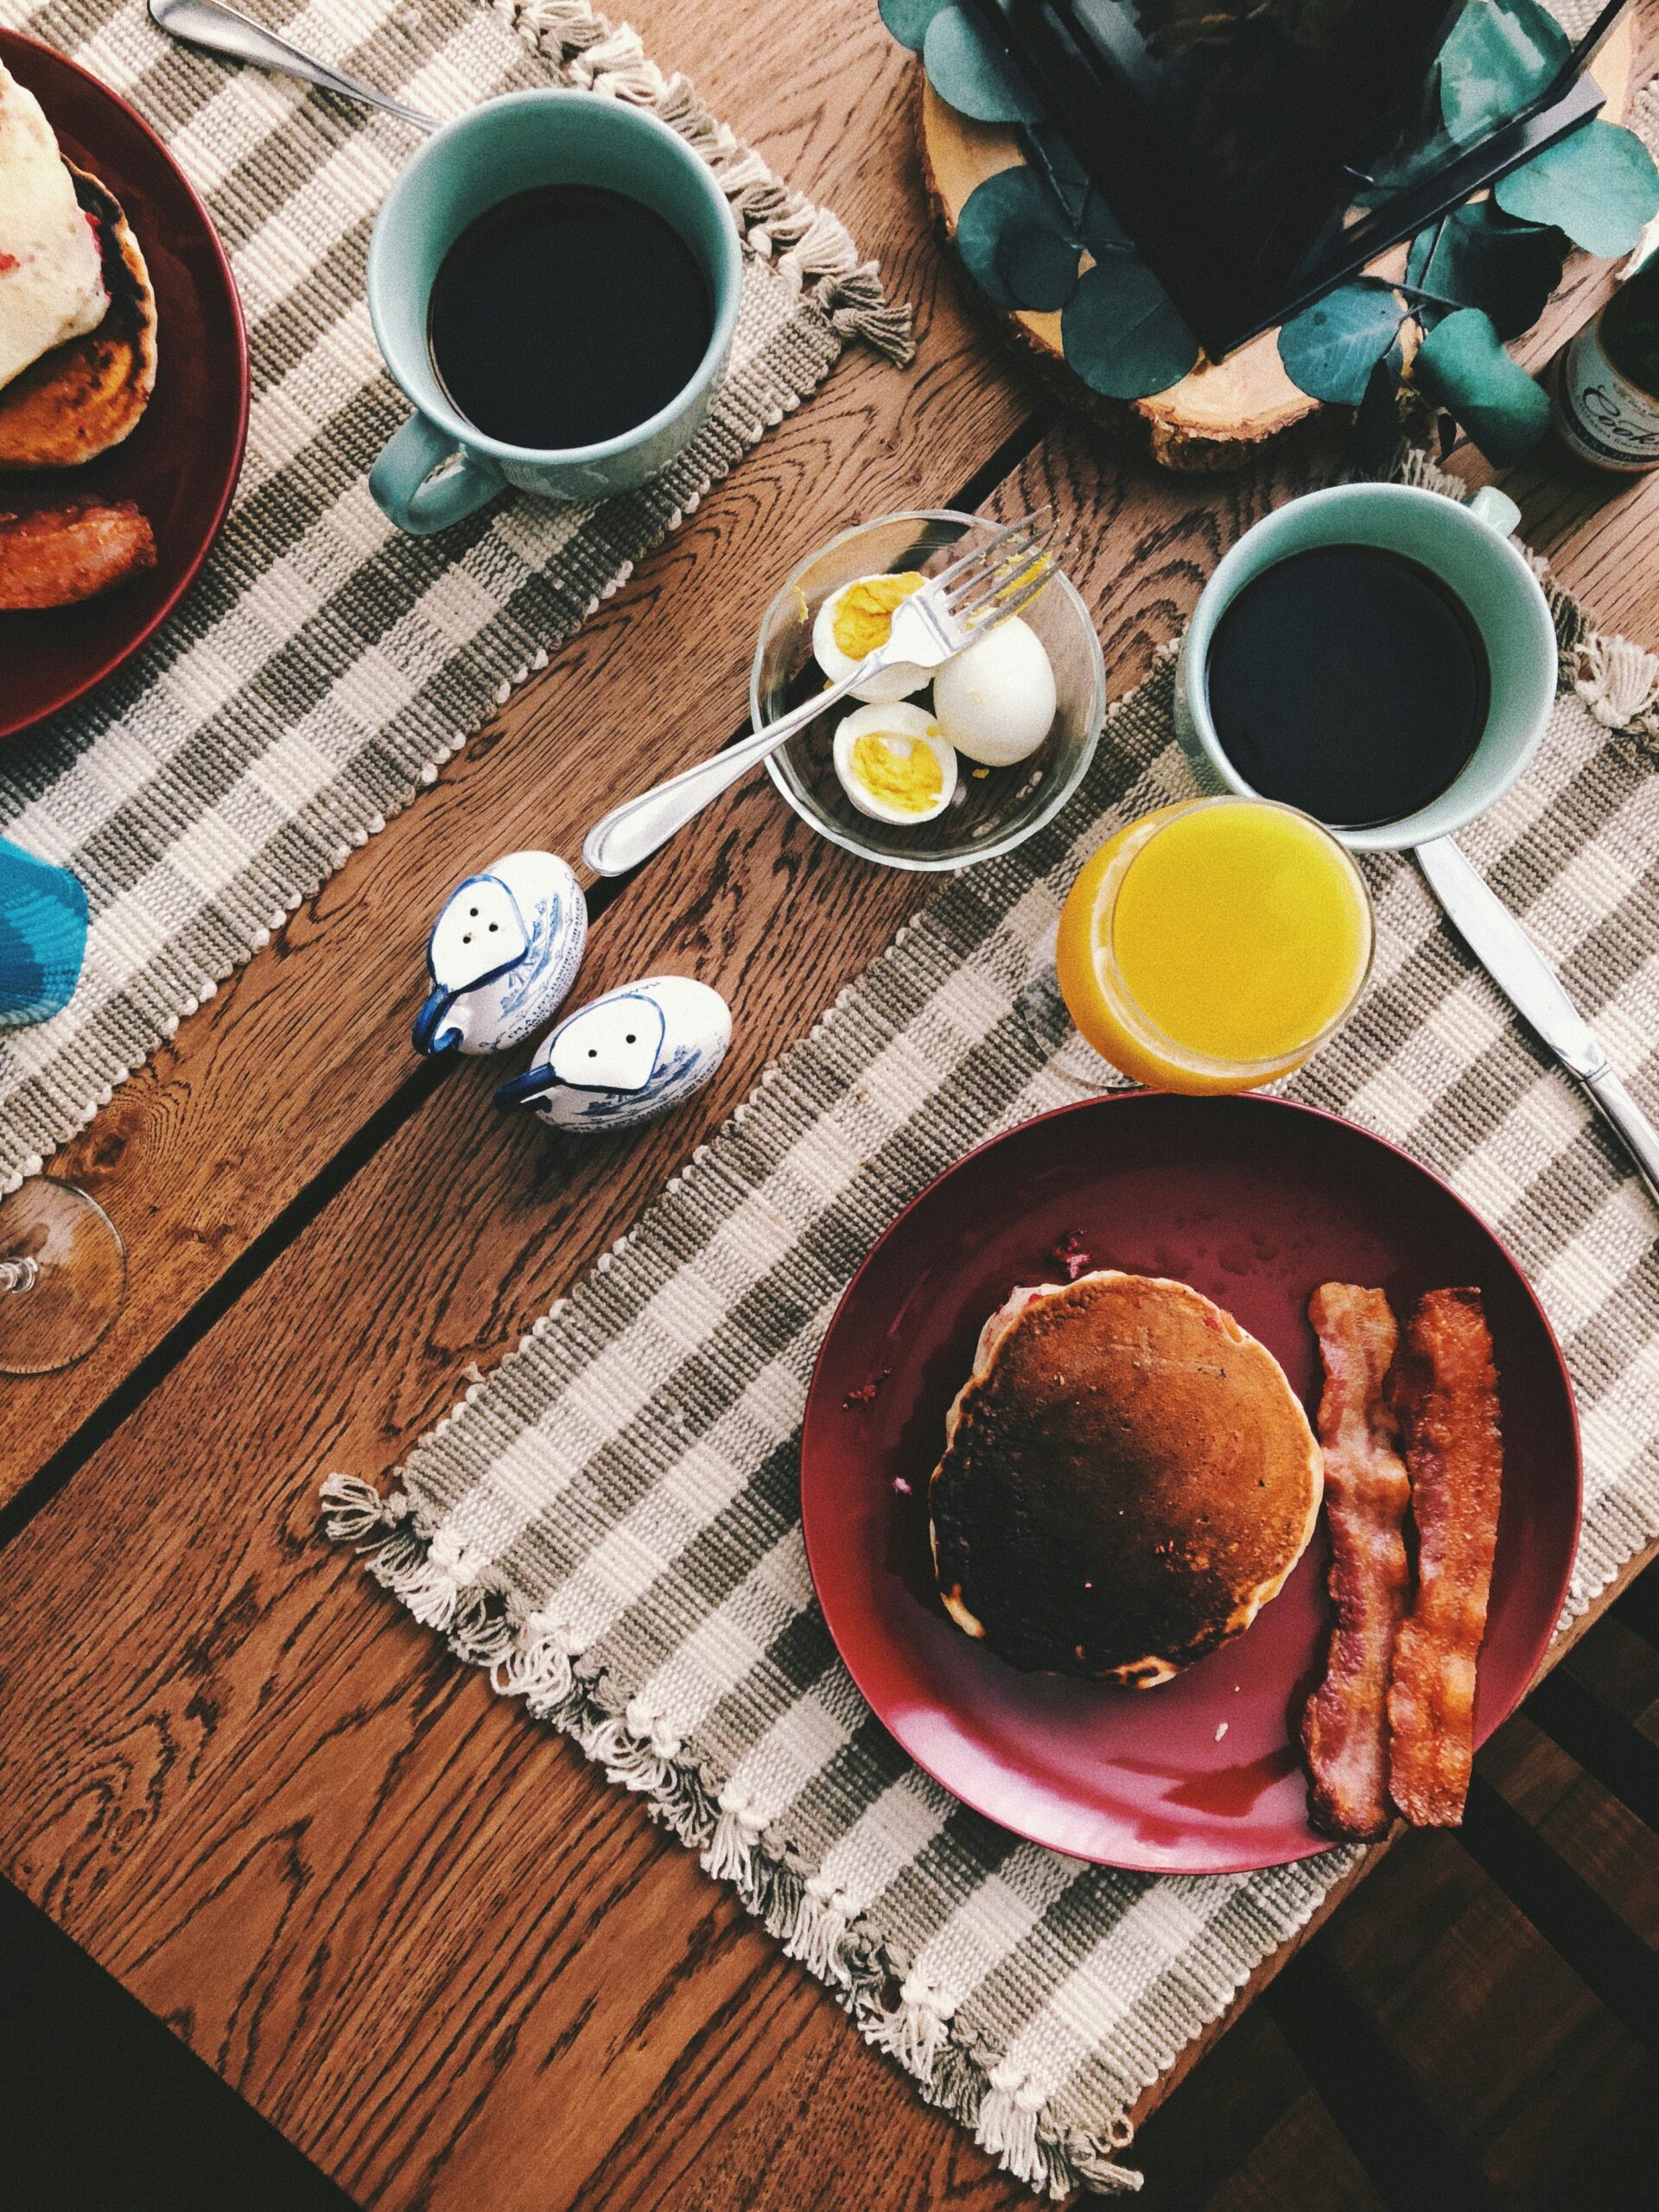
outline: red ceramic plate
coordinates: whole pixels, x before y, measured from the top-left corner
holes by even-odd
[[[1305,1304],[1323,1279],[1382,1286],[1401,1311],[1427,1287],[1472,1282],[1483,1290],[1496,1347],[1506,1446],[1505,1482],[1490,1620],[1478,1679],[1477,1733],[1486,1737],[1524,1694],[1558,1617],[1576,1543],[1580,1507],[1579,1435],[1570,1385],[1551,1329],[1523,1276],[1491,1232],[1446,1185],[1395,1148],[1348,1122],[1284,1101],[1128,1093],[1091,1100],[1022,1125],[971,1154],[936,1181],[888,1230],[849,1287],[826,1336],[810,1393],[803,1439],[802,1503],[808,1558],[830,1629],[861,1693],[906,1751],[959,1799],[1015,1833],[1067,1853],[1122,1867],[1178,1872],[1236,1872],[1292,1861],[1330,1847],[1309,1827],[1294,1722],[1321,1664],[1328,1631],[1324,1524],[1284,1590],[1242,1637],[1158,1689],[1141,1692],[1019,1673],[952,1626],[935,1597],[929,1563],[925,1495],[950,1402],[969,1371],[980,1325],[1015,1286],[1065,1278],[1054,1247],[1077,1236],[1094,1264],[1179,1277],[1224,1306],[1276,1355],[1311,1410],[1319,1368]]]
[[[205,209],[159,139],[129,106],[73,62],[22,35],[0,29],[0,60],[38,98],[66,155],[105,181],[120,201],[145,256],[158,302],[158,378],[150,404],[130,439],[79,470],[0,474],[0,510],[22,513],[79,497],[134,500],[152,523],[159,561],[153,573],[81,606],[35,613],[0,613],[0,738],[14,735],[79,697],[138,650],[166,617],[198,571],[223,522],[241,462],[248,421],[249,370],[242,315],[230,270]]]

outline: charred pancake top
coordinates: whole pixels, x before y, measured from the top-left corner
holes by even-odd
[[[1311,1536],[1323,1491],[1321,1456],[1302,1408],[1275,1358],[1221,1308],[1185,1283],[1103,1270],[1070,1283],[1017,1291],[982,1332],[974,1370],[947,1418],[947,1449],[932,1478],[930,1497],[935,1573],[952,1618],[1018,1667],[1152,1686],[1239,1633],[1282,1585]]]

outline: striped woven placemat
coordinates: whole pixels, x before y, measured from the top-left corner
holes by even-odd
[[[1128,2187],[1126,2110],[1271,1952],[1299,1929],[1352,1859],[1345,1850],[1256,1876],[1164,1879],[1090,1868],[1015,1840],[958,1804],[908,1762],[868,1713],[831,1646],[806,1573],[798,1508],[798,1429],[813,1357],[841,1291],[874,1241],[920,1187],[988,1134],[1100,1086],[1109,1072],[1071,1037],[1052,976],[1053,925],[1078,863],[1120,821],[1192,787],[1173,733],[1170,660],[1112,713],[1090,779],[1059,821],[1017,854],[966,873],[938,896],[610,1255],[410,1457],[388,1498],[352,1476],[324,1484],[330,1534],[365,1547],[372,1573],[533,1717],[562,1728],[683,1840],[838,1996],[859,2026],[1016,2175],[1050,2189]],[[1567,1350],[1584,1419],[1586,1515],[1569,1605],[1577,1611],[1659,1528],[1659,1249],[1644,1193],[1570,1082],[1540,1054],[1451,937],[1415,868],[1390,856],[1367,861],[1379,929],[1373,981],[1358,1013],[1289,1090],[1403,1143],[1491,1221],[1535,1283]],[[1537,938],[1639,1090],[1659,1090],[1659,789],[1651,752],[1659,662],[1592,632],[1558,594],[1565,688],[1527,778],[1460,842]]]
[[[815,389],[852,337],[906,359],[910,328],[836,217],[789,188],[701,105],[684,75],[664,73],[626,27],[612,28],[583,0],[252,0],[253,12],[309,50],[426,111],[450,117],[496,92],[558,81],[654,109],[709,160],[737,214],[746,245],[743,300],[729,370],[710,420],[689,450],[644,492],[586,509],[510,497],[435,539],[402,537],[366,493],[368,467],[409,409],[379,363],[365,302],[365,259],[375,210],[412,145],[407,124],[178,45],[151,22],[142,0],[54,0],[19,11],[0,0],[0,16],[73,58],[132,104],[159,132],[207,204],[232,261],[247,316],[254,385],[246,461],[229,524],[202,575],[157,639],[85,704],[5,747],[0,764],[0,832],[80,876],[91,896],[91,942],[75,998],[50,1022],[0,1035],[0,1189],[15,1188],[349,855],[415,795],[516,683],[557,646],[759,438]],[[155,412],[165,415],[168,330]]]

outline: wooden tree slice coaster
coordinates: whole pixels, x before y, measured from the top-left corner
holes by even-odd
[[[1161,466],[1176,472],[1218,471],[1244,467],[1274,441],[1326,409],[1293,384],[1279,359],[1277,329],[1263,332],[1218,364],[1204,359],[1179,382],[1151,397],[1128,402],[1106,397],[1090,390],[1065,362],[1058,314],[1000,308],[967,277],[981,305],[1014,338],[1066,404],[1103,424],[1135,432]],[[972,192],[989,177],[1025,161],[1020,134],[1013,126],[977,123],[949,106],[927,82],[918,60],[919,134],[925,181],[935,218],[953,247],[959,213]],[[1596,57],[1593,73],[1605,93],[1603,118],[1618,120],[1626,113],[1633,34],[1628,15],[1619,19]],[[1408,247],[1403,243],[1369,264],[1374,272],[1396,280],[1403,276]]]

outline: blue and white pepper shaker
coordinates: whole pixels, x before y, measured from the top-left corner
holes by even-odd
[[[652,1118],[684,1101],[710,1081],[724,1058],[732,1036],[730,1011],[719,992],[683,976],[659,976],[615,988],[566,1018],[543,1040],[530,1070],[498,1087],[496,1101],[505,1107],[524,1105],[552,1128],[604,1135]]]
[[[430,933],[427,957],[432,988],[413,1025],[413,1044],[425,1055],[452,1052],[477,1055],[504,1051],[528,1038],[559,1007],[576,976],[585,944],[588,917],[583,892],[568,863],[549,852],[523,851],[507,855],[463,882],[447,899]]]

